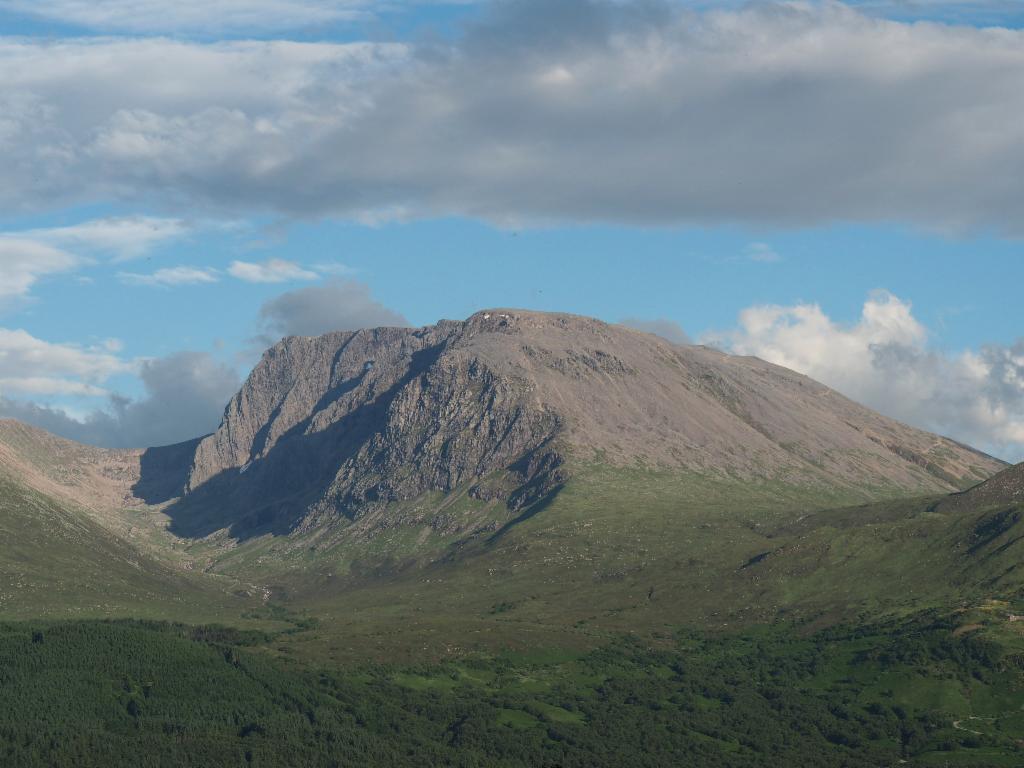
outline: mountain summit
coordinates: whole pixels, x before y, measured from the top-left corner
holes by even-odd
[[[732,356],[704,346],[677,346],[659,337],[585,317],[506,309],[480,311],[463,322],[445,321],[423,328],[380,328],[285,339],[268,350],[227,407],[220,428],[197,444],[181,485],[164,495],[181,495],[176,521],[182,535],[201,536],[229,526],[235,533],[308,529],[330,520],[353,520],[391,504],[462,490],[477,500],[502,502],[514,512],[553,493],[580,468],[602,465],[693,473],[747,483],[771,482],[844,490],[870,499],[881,494],[943,492],[969,487],[1003,467],[999,461],[957,443],[890,420],[797,373],[754,358]]]

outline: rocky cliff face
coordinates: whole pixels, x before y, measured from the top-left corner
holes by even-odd
[[[224,527],[241,514],[251,527],[285,530],[337,515],[353,519],[393,502],[462,489],[479,498],[500,500],[516,510],[557,488],[580,465],[594,463],[696,471],[744,481],[765,480],[878,491],[937,492],[960,489],[988,477],[1003,464],[954,442],[905,426],[856,404],[808,378],[752,358],[733,357],[708,348],[675,346],[657,337],[582,317],[507,310],[479,312],[464,322],[445,321],[422,329],[383,328],[309,338],[288,338],[271,348],[227,407],[221,427],[198,444],[187,477],[185,503],[210,511],[186,533],[198,535]]]

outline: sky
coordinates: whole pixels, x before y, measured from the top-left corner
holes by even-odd
[[[432,2],[345,0],[0,0],[0,416],[19,418],[83,442],[132,448],[176,442],[214,430],[226,403],[266,347],[286,335],[463,318],[484,307],[517,307],[584,314],[653,331],[680,343],[707,343],[797,369],[894,418],[959,439],[1010,461],[1024,459],[1024,317],[1019,300],[1024,271],[1024,3],[977,0],[715,3],[678,0],[511,0]]]

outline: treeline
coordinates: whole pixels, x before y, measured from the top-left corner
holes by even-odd
[[[969,686],[989,686],[1012,705],[1022,704],[1019,671],[998,645],[969,635],[957,638],[941,620],[930,620],[883,628],[832,631],[804,637],[784,628],[727,637],[680,636],[670,649],[653,650],[635,642],[623,642],[562,664],[530,665],[499,658],[403,669],[381,667],[323,671],[278,658],[257,646],[270,638],[254,633],[138,622],[80,622],[53,624],[0,624],[0,766],[25,766],[461,766],[707,766],[878,766],[937,752],[958,752],[957,765],[1014,764],[1017,733],[980,735],[954,728],[948,712],[900,703],[899,691],[879,689],[876,683],[893,670],[923,679],[956,679]]]

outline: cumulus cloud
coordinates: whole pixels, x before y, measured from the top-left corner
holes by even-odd
[[[741,312],[738,327],[734,332],[709,336],[707,340],[721,345],[738,354],[748,354],[802,372],[881,412],[921,428],[950,436],[1013,460],[1024,459],[1024,338],[1011,346],[991,345],[954,354],[934,350],[928,345],[929,331],[914,317],[911,304],[891,294],[879,291],[865,302],[860,320],[850,326],[834,322],[818,305],[755,306]]]
[[[98,219],[64,227],[33,229],[0,233],[0,300],[26,296],[38,281],[47,276],[70,272],[92,263],[99,256],[118,262],[142,256],[164,242],[183,236],[190,229],[182,220],[151,217],[131,217]]]
[[[217,272],[210,268],[200,268],[185,266],[177,266],[175,267],[163,268],[147,274],[124,272],[118,273],[118,277],[123,283],[138,285],[173,287],[184,285],[207,284],[218,282],[219,278]]]
[[[261,263],[256,263],[240,261],[233,261],[228,268],[228,273],[237,279],[253,283],[278,283],[307,280],[314,280],[318,278],[318,274],[289,261],[281,259],[271,259]]]
[[[10,393],[40,395],[57,395],[98,396],[108,394],[107,390],[97,386],[80,381],[36,376],[0,377],[0,393]]]
[[[642,331],[657,335],[675,344],[684,345],[692,343],[690,337],[682,327],[675,321],[666,318],[648,319],[630,317],[620,320],[620,324]]]
[[[115,375],[134,372],[134,365],[119,358],[108,344],[95,348],[85,348],[78,345],[47,342],[37,338],[24,330],[0,328],[0,394],[9,391],[28,392],[71,391],[85,387],[95,388]]]
[[[90,348],[41,341],[24,331],[0,329],[0,416],[20,419],[63,436],[86,443],[110,447],[144,447],[169,444],[204,435],[217,427],[225,406],[240,384],[238,372],[205,353],[183,352],[153,360],[125,360],[118,356],[121,347],[115,339]],[[288,292],[263,304],[258,318],[265,335],[257,340],[267,345],[286,335],[315,335],[331,331],[380,326],[408,326],[407,318],[376,301],[365,284],[334,279],[326,283]],[[109,391],[103,384],[120,374],[138,375],[147,393],[140,399],[130,399]],[[80,401],[103,397],[101,404],[70,412],[62,404],[47,404],[47,398],[70,398]]]
[[[81,260],[73,255],[53,246],[18,237],[0,236],[0,303],[11,298],[24,296],[43,277],[73,270],[81,264]]]
[[[108,447],[147,447],[177,443],[206,434],[216,428],[227,402],[240,385],[237,372],[204,353],[182,352],[168,357],[143,362],[138,371],[146,390],[146,396],[137,400],[112,395],[106,408],[95,409],[81,418],[75,418],[63,408],[9,398],[0,394],[0,416],[16,418],[65,437],[86,443]]]
[[[163,39],[71,39],[48,41],[0,37],[0,161],[6,171],[0,184],[0,203],[15,209],[47,207],[72,200],[159,198],[166,202],[249,200],[266,192],[237,184],[243,178],[265,178],[303,152],[294,142],[312,142],[322,132],[341,128],[351,114],[367,107],[366,79],[408,57],[402,45],[293,43],[277,41],[198,44]],[[207,194],[222,183],[219,194]]]
[[[91,347],[50,342],[37,338],[25,331],[0,328],[0,416],[17,418],[74,440],[110,447],[144,447],[177,442],[204,434],[215,428],[227,402],[240,385],[237,371],[202,352],[183,352],[159,359],[126,360],[120,356],[121,343],[113,338]],[[109,380],[122,375],[139,377],[147,395],[133,400],[109,391]],[[71,401],[75,404],[71,413],[66,407]]]
[[[408,326],[409,322],[403,315],[385,306],[372,297],[368,285],[355,281],[332,280],[326,283],[285,293],[270,300],[261,307],[259,316],[266,333],[258,340],[263,343],[272,343],[281,337],[294,335],[309,336],[335,331],[384,326]]]
[[[0,416],[20,419],[71,439],[108,447],[144,447],[169,444],[204,435],[217,427],[225,406],[240,384],[239,372],[206,353],[182,352],[159,359],[124,359],[120,342],[113,338],[88,347],[44,341],[23,330],[0,328]],[[267,337],[259,339],[268,345],[284,335],[309,335],[374,326],[408,326],[408,320],[373,298],[366,284],[335,279],[323,284],[285,293],[263,304],[258,319]],[[171,285],[217,278],[215,274],[192,268],[171,268],[128,278],[148,284]],[[133,400],[110,390],[110,381],[119,376],[137,376],[145,389],[145,396]]]
[[[200,44],[162,39],[37,41],[8,39],[0,42],[0,165],[0,205],[37,207],[107,196],[238,210],[349,217],[466,215],[501,222],[605,221],[665,224],[764,223],[789,226],[836,222],[908,222],[928,228],[992,228],[1020,236],[1024,225],[1024,112],[1018,86],[1024,76],[1024,31],[903,23],[865,15],[839,3],[760,3],[739,9],[696,12],[671,2],[622,3],[611,0],[521,0],[499,3],[453,44],[400,45],[255,42]]]

